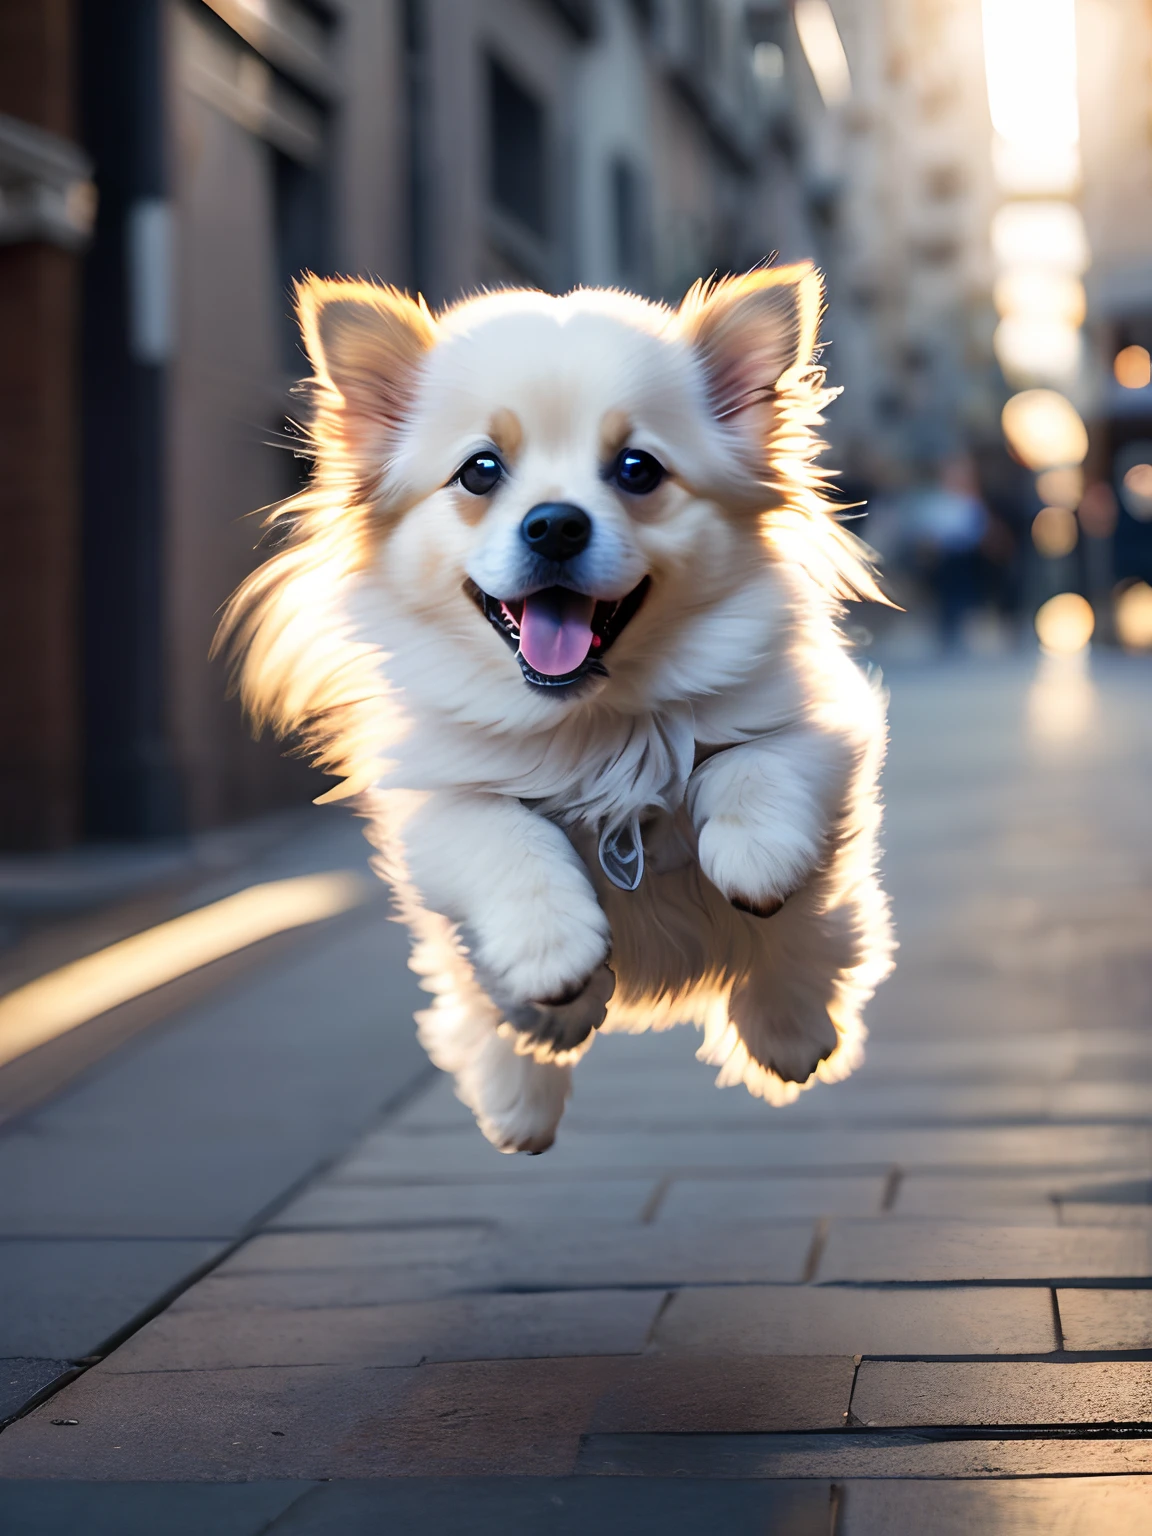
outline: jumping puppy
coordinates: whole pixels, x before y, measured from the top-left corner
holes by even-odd
[[[617,291],[497,292],[466,300],[439,315],[389,287],[308,278],[298,292],[299,319],[311,364],[313,480],[279,511],[281,548],[236,593],[224,620],[246,705],[257,723],[296,733],[359,800],[414,944],[411,962],[434,1001],[418,1018],[421,1040],[499,1149],[541,1152],[553,1142],[576,1062],[600,1029],[636,1032],[691,1021],[704,1030],[699,1058],[721,1068],[718,1081],[784,1104],[812,1081],[841,1079],[862,1059],[861,1008],[891,967],[888,906],[876,879],[877,780],[885,739],[883,697],[847,655],[836,621],[843,598],[878,598],[862,547],[834,520],[815,461],[827,390],[815,357],[823,295],[818,274],[805,263],[694,287],[676,311]]]

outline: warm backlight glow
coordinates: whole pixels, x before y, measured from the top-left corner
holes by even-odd
[[[1125,648],[1136,650],[1152,650],[1152,587],[1143,582],[1136,582],[1120,591],[1115,600],[1114,618],[1117,637]]]
[[[1016,142],[1055,141],[1066,145],[1078,142],[1075,0],[983,0],[983,30],[989,106],[994,129],[1004,139]]]
[[[1027,701],[1027,721],[1029,735],[1035,745],[1045,749],[1056,747],[1065,748],[1088,738],[1097,724],[1098,698],[1090,673],[1087,647],[1068,655],[1059,655],[1042,649]]]
[[[1036,490],[1044,505],[1059,507],[1074,511],[1078,506],[1084,494],[1084,476],[1081,469],[1067,467],[1043,471],[1036,479]]]
[[[1006,190],[1033,193],[1074,191],[1079,175],[1079,134],[1075,0],[982,0],[985,65],[990,113],[996,136],[994,164],[999,182]]]
[[[796,28],[802,48],[826,107],[840,106],[850,98],[852,87],[848,62],[834,16],[827,0],[795,0],[794,15]]]
[[[1080,361],[1081,344],[1079,328],[1062,320],[1024,314],[1007,316],[997,326],[993,339],[994,352],[1006,381],[1013,385],[1040,382],[1069,384],[1075,379]]]
[[[1050,599],[1042,605],[1035,617],[1035,629],[1041,645],[1050,654],[1061,656],[1073,655],[1083,650],[1091,639],[1095,625],[1094,612],[1086,599],[1076,593],[1062,593]]]
[[[1001,422],[1005,437],[1012,450],[1027,467],[1035,471],[1082,464],[1088,452],[1088,436],[1083,421],[1071,403],[1058,392],[1035,388],[1013,396],[1003,408]]]
[[[1037,267],[1017,267],[1002,273],[996,280],[994,291],[995,308],[1002,317],[1033,317],[1059,321],[1078,328],[1083,323],[1086,312],[1086,296],[1083,284],[1074,276],[1041,266]]]
[[[1078,526],[1075,515],[1066,508],[1057,506],[1045,506],[1033,520],[1031,532],[1034,546],[1041,555],[1047,558],[1060,558],[1072,553],[1078,541]]]
[[[1010,195],[1067,195],[1077,192],[1081,177],[1079,146],[1061,144],[1055,141],[1025,143],[1005,140],[996,135],[993,140],[992,161],[995,180],[1000,189]]]
[[[275,934],[323,920],[361,905],[375,887],[368,877],[355,871],[339,870],[259,884],[113,944],[40,977],[0,998],[0,1066],[7,1062],[117,1006],[203,966]]]
[[[1138,345],[1131,345],[1121,350],[1114,359],[1113,367],[1115,376],[1119,384],[1127,389],[1141,389],[1152,383],[1152,359],[1147,349]]]
[[[1082,274],[1090,264],[1090,252],[1083,219],[1078,209],[1069,203],[1051,200],[1007,202],[993,216],[991,231],[993,251],[999,266],[1004,269],[1029,268],[1044,268],[1075,276]]]

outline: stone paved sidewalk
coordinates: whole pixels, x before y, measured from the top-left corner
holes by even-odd
[[[600,1040],[583,1065],[558,1145],[542,1159],[501,1157],[483,1143],[444,1079],[407,1104],[168,1309],[0,1439],[0,1526],[24,1536],[67,1530],[293,1536],[322,1532],[817,1532],[845,1536],[968,1532],[1137,1533],[1152,1529],[1152,1209],[1151,841],[1152,674],[1142,662],[1098,665],[1096,683],[1004,665],[909,673],[894,680],[888,864],[902,943],[899,972],[874,1005],[868,1064],[850,1083],[816,1089],[782,1112],[713,1085],[690,1032]]]

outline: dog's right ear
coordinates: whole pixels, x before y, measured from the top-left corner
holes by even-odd
[[[411,408],[422,362],[436,339],[436,322],[422,299],[415,301],[394,288],[355,281],[321,279],[308,275],[296,288],[296,308],[304,342],[318,381],[338,397],[342,432],[354,455],[364,454],[379,463]]]

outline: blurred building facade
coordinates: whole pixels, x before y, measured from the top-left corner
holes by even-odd
[[[1077,0],[1082,175],[1072,197],[1090,243],[1084,359],[1073,393],[1091,428],[1092,534],[1057,558],[1033,549],[1039,482],[1005,452],[999,413],[1011,390],[997,361],[997,280],[989,232],[1005,190],[996,184],[981,0],[8,0],[0,10],[0,501],[6,540],[0,575],[0,847],[36,847],[200,829],[300,800],[315,790],[311,773],[272,742],[253,742],[207,655],[219,606],[260,556],[258,516],[297,487],[308,466],[294,451],[292,383],[306,370],[290,318],[290,283],[303,270],[364,275],[422,292],[437,306],[483,284],[618,284],[674,303],[697,276],[810,255],[826,270],[830,304],[823,361],[843,393],[827,423],[845,499],[889,498],[947,474],[972,476],[1000,531],[1000,598],[1009,607],[1073,585],[1103,604],[1117,575],[1152,580],[1152,373],[1114,376],[1110,360],[1125,348],[1152,355],[1152,9],[1147,0]],[[1149,482],[1143,503],[1124,487],[1132,467]]]
[[[481,284],[616,283],[673,300],[699,275],[808,251],[807,202],[782,112],[780,72],[756,73],[754,46],[787,21],[787,7],[697,0],[10,0],[0,15],[0,113],[8,127],[0,168],[6,195],[47,196],[53,174],[64,215],[0,226],[6,330],[3,513],[6,531],[4,708],[0,712],[0,844],[12,848],[178,832],[241,818],[314,793],[311,774],[271,742],[253,743],[207,654],[220,604],[258,558],[259,521],[247,515],[292,493],[305,466],[292,452],[292,383],[306,370],[289,319],[291,279],[303,270],[365,275],[423,291],[435,305]],[[38,145],[43,165],[19,156],[21,135]]]

